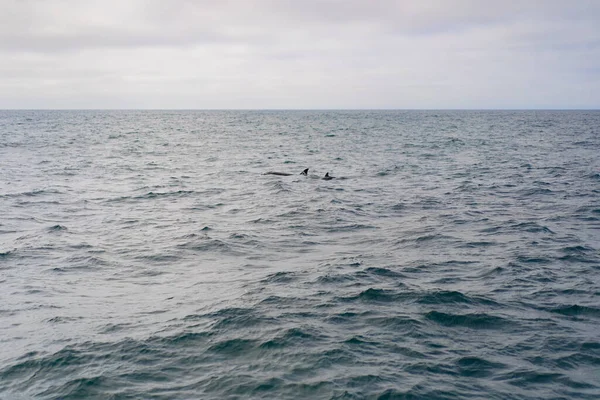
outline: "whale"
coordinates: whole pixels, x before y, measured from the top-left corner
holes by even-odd
[[[295,174],[280,172],[267,172],[263,175],[269,175],[286,176],[290,176]],[[305,168],[300,174],[301,175],[307,176],[309,168]]]
[[[335,178],[335,177],[330,176],[328,172],[327,172],[323,178],[321,179],[326,180],[331,180]]]

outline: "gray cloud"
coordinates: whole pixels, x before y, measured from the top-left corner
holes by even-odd
[[[582,0],[566,3],[562,0],[489,2],[476,0],[436,1],[288,0],[136,1],[6,0],[0,20],[0,108],[40,107],[45,108],[146,108],[530,108],[596,108],[600,106],[600,27],[600,2]]]

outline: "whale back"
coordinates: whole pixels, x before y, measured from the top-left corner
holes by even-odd
[[[269,172],[264,173],[264,175],[268,175],[285,176],[290,176],[294,174],[282,172],[269,171]],[[307,176],[309,168],[305,168],[300,174],[301,175]]]

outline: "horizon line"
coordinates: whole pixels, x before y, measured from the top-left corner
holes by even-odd
[[[0,108],[0,111],[600,111],[600,108]]]

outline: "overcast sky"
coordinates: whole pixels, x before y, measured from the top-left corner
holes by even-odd
[[[449,108],[600,108],[600,0],[215,0],[0,0],[0,108],[190,108],[197,109],[384,108],[416,109]]]

